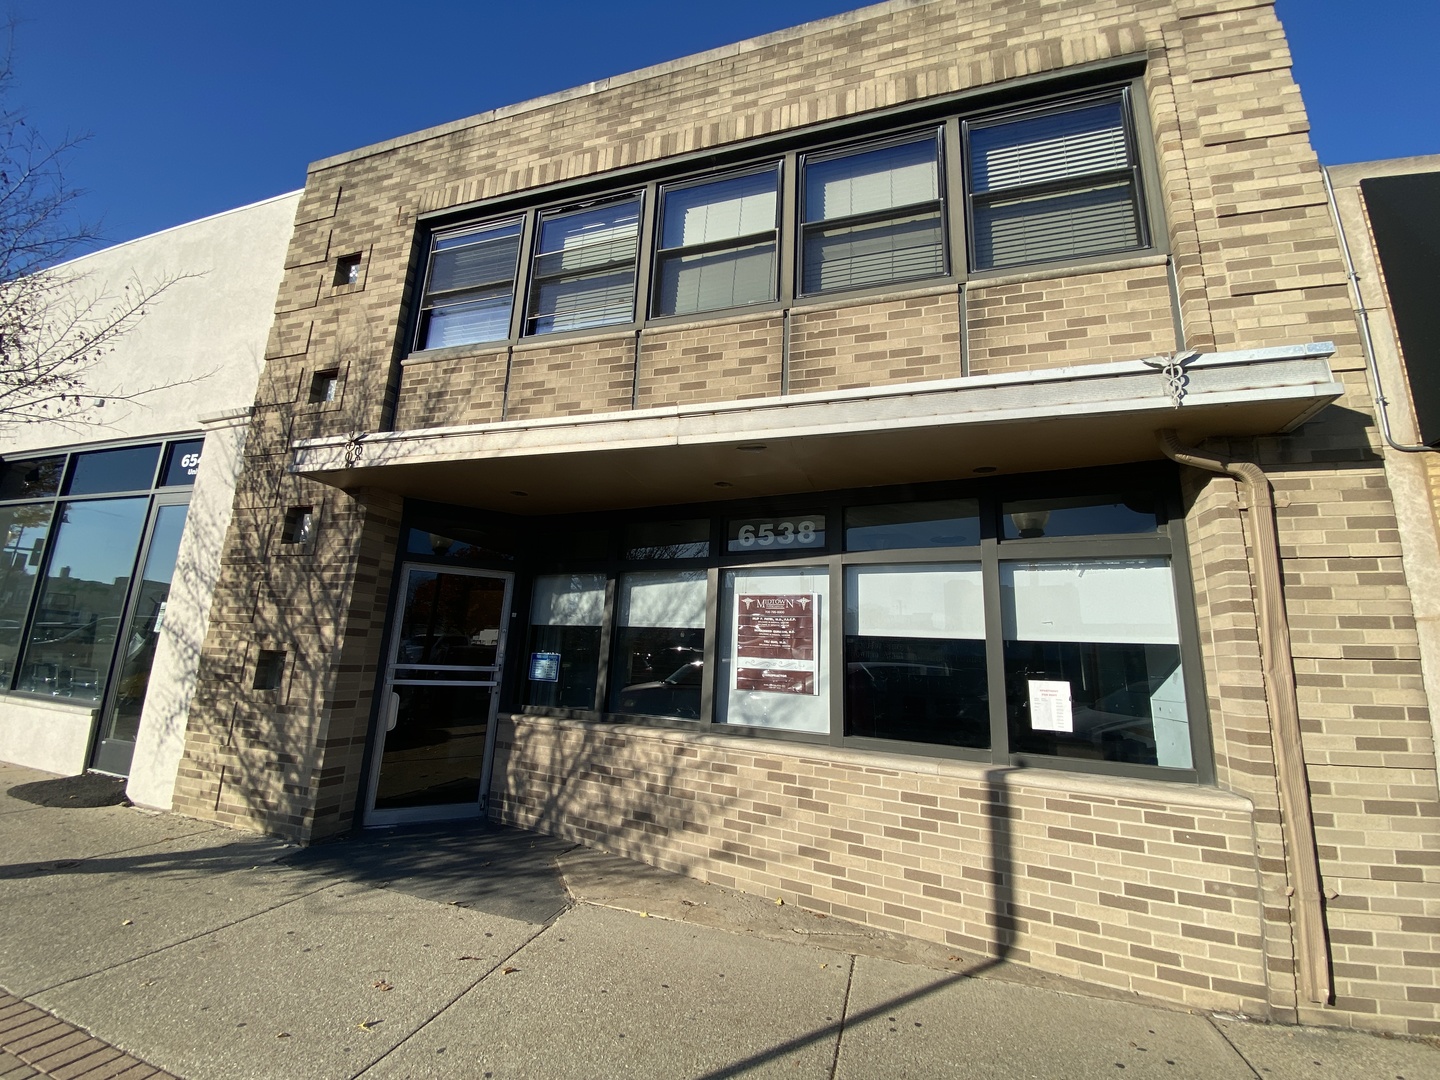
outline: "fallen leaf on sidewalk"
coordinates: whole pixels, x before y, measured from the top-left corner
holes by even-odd
[[[122,921],[122,926],[128,926],[133,925],[133,919],[126,919]]]
[[[377,1019],[361,1021],[357,1026],[357,1030],[370,1031],[384,1021]]]
[[[291,1033],[284,1031],[277,1033],[276,1039],[287,1039],[292,1037]]]
[[[507,975],[512,973],[516,973],[519,969],[514,967],[506,966],[501,969],[501,975]]]
[[[457,961],[474,961],[482,959],[480,957],[468,955],[457,957]]]
[[[775,901],[776,906],[783,906],[785,902],[784,902],[783,898],[777,897]]]
[[[373,983],[373,987],[383,992],[393,990],[393,985],[384,980],[380,980]]]

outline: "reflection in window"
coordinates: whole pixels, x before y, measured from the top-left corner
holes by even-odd
[[[889,550],[911,548],[930,548],[977,545],[980,540],[978,499],[940,501],[852,507],[845,511],[845,545],[847,551]]]
[[[17,689],[98,703],[102,694],[146,516],[148,498],[69,503],[63,507],[53,540],[53,549],[25,649],[25,658]]]
[[[654,314],[660,316],[695,313],[775,300],[778,211],[778,166],[761,171],[664,190],[657,263]]]
[[[829,644],[826,622],[828,574],[822,567],[787,567],[732,570],[723,573],[720,609],[720,676],[716,696],[715,722],[795,731],[826,732],[830,727]]]
[[[615,639],[610,675],[610,709],[615,712],[696,719],[700,716],[707,577],[703,570],[630,574],[619,579]]]
[[[983,592],[980,565],[851,566],[846,573],[845,611],[846,687],[846,735],[985,748],[990,742]]]
[[[626,526],[624,542],[624,558],[632,560],[660,560],[707,557],[710,552],[710,523],[708,519],[633,523]]]
[[[526,701],[529,705],[584,709],[595,709],[605,597],[605,577],[602,573],[544,575],[536,578],[533,592]]]
[[[153,486],[160,452],[160,445],[153,445],[87,452],[74,455],[70,477],[64,493],[70,496],[114,492],[148,490]]]
[[[938,142],[933,132],[918,138],[831,155],[812,155],[806,159],[803,180],[804,206],[801,245],[803,250],[802,293],[810,294],[837,289],[856,288],[942,275],[946,272]]]
[[[1159,522],[1157,506],[1153,496],[1129,496],[1101,495],[1020,500],[1002,503],[1002,538],[1006,540],[1114,534],[1140,534],[1157,532]]]
[[[1174,593],[1168,560],[1161,558],[1003,563],[1000,574],[1009,726],[1013,751],[1187,768],[1192,765]]]
[[[0,689],[8,688],[20,647],[20,637],[36,583],[53,512],[53,504],[47,502],[0,509],[0,540],[4,541],[0,553]]]
[[[629,322],[634,319],[640,200],[637,196],[592,207],[542,215],[533,269],[527,334],[569,331]]]

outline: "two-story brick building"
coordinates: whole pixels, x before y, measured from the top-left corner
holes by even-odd
[[[1273,5],[1246,0],[892,0],[872,7],[318,161],[309,171],[267,350],[176,790],[177,810],[306,840],[365,824],[486,814],[842,917],[1201,1007],[1416,1033],[1440,1032],[1440,842],[1433,734],[1402,551],[1341,252]]]

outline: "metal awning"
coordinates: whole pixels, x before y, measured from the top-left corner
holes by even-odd
[[[965,478],[980,472],[1015,473],[1157,459],[1156,431],[1172,427],[1186,443],[1211,437],[1274,434],[1293,429],[1344,393],[1327,364],[1335,349],[1329,342],[1192,356],[1183,363],[1183,377],[1164,357],[833,392],[535,420],[369,434],[356,441],[344,435],[296,441],[292,471],[344,489],[379,488],[413,498],[527,514],[599,510]]]

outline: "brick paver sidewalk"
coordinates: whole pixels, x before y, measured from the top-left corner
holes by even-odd
[[[43,1010],[0,989],[0,1080],[25,1080],[32,1077],[46,1077],[64,1080],[175,1080],[173,1076],[117,1049]]]

